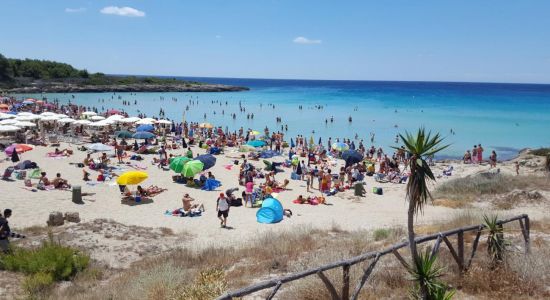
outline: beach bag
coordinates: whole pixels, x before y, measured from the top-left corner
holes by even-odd
[[[4,179],[10,178],[14,170],[14,167],[8,167],[5,171],[2,177]]]
[[[373,193],[379,195],[383,195],[383,189],[379,187],[373,187]]]
[[[16,179],[21,180],[25,179],[26,177],[26,171],[22,170],[16,173]]]

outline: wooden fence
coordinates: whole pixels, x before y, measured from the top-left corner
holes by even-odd
[[[396,257],[402,265],[408,268],[408,264],[398,251],[400,249],[408,246],[408,242],[402,242],[381,251],[368,252],[358,256],[321,266],[317,268],[307,270],[291,274],[274,279],[261,282],[244,288],[229,292],[217,298],[219,300],[230,300],[236,297],[242,297],[263,290],[273,288],[266,299],[271,300],[279,290],[283,284],[294,281],[313,275],[317,275],[325,285],[331,295],[332,300],[346,300],[351,299],[356,300],[362,288],[381,257],[390,254]],[[415,244],[420,244],[431,241],[436,240],[431,253],[433,255],[437,254],[442,242],[446,245],[457,264],[460,272],[464,272],[469,268],[476,253],[482,231],[486,226],[482,224],[453,229],[430,235],[415,238]],[[498,221],[497,225],[501,227],[507,223],[518,221],[521,229],[525,244],[524,247],[527,254],[530,250],[530,224],[528,215],[524,214],[518,216]],[[372,259],[367,267],[363,269],[363,273],[350,296],[350,270],[351,266],[370,259]],[[339,294],[334,285],[326,276],[324,272],[336,268],[342,268],[342,286]],[[465,256],[464,241],[464,232],[476,232],[470,255]],[[456,247],[450,242],[449,237],[455,235],[458,237]]]

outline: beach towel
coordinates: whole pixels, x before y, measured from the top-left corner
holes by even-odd
[[[228,170],[232,170],[233,165],[224,165],[224,168]]]

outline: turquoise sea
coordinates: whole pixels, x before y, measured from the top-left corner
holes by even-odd
[[[480,143],[486,150],[486,157],[494,148],[500,160],[514,157],[521,148],[550,146],[550,85],[523,84],[414,82],[344,81],[282,80],[213,78],[184,78],[198,81],[246,86],[252,89],[246,92],[209,93],[94,93],[23,95],[75,103],[106,110],[114,108],[127,111],[131,116],[142,112],[150,116],[157,116],[162,107],[166,113],[166,117],[180,122],[184,115],[187,121],[207,122],[236,130],[241,127],[262,131],[267,125],[270,129],[281,130],[281,124],[288,125],[287,137],[295,137],[298,133],[308,137],[313,134],[316,143],[320,136],[325,144],[328,138],[354,138],[356,134],[369,146],[371,132],[375,137],[374,143],[392,153],[391,146],[395,145],[396,134],[406,130],[413,131],[422,125],[433,131],[441,132],[452,145],[440,157],[461,157],[465,151]],[[122,106],[122,100],[130,101],[132,106]],[[249,113],[254,113],[254,119],[246,119]],[[198,105],[190,105],[189,100],[198,101]],[[276,123],[276,117],[282,117],[282,123]],[[240,112],[239,103],[245,108],[245,112]],[[347,122],[350,115],[353,121]],[[230,116],[236,114],[235,120]],[[330,122],[332,116],[335,122]]]

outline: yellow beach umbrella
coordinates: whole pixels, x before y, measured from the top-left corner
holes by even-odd
[[[251,133],[250,134],[257,136],[261,134],[259,131],[253,130],[249,132]]]
[[[146,172],[140,171],[129,171],[124,173],[117,178],[117,184],[122,185],[136,185],[142,182],[146,179],[148,178],[148,174]]]

